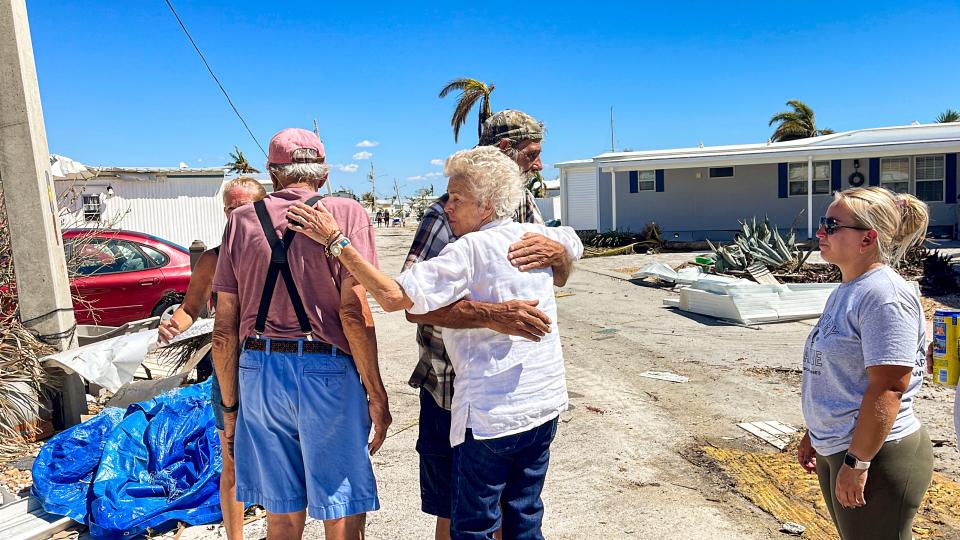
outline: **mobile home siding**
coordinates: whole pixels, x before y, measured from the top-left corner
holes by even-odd
[[[597,217],[598,198],[597,193],[597,168],[591,164],[584,168],[570,168],[563,171],[563,180],[566,192],[562,195],[563,199],[562,220],[563,224],[570,226],[577,230],[598,230]]]
[[[151,234],[187,247],[195,240],[202,240],[208,247],[220,245],[226,220],[223,211],[222,195],[223,177],[200,176],[190,177],[161,177],[157,178],[139,179],[97,178],[83,185],[85,195],[104,193],[102,204],[103,220],[117,228]],[[70,214],[63,221],[64,227],[90,227],[98,224],[84,222],[81,208],[77,205],[72,205]],[[69,189],[70,183],[58,182],[58,191]],[[112,197],[106,197],[105,193],[108,186],[112,187],[115,193]]]

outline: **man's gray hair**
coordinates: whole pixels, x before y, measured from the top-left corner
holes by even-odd
[[[523,200],[524,188],[518,165],[494,146],[480,146],[472,149],[460,151],[449,157],[445,163],[444,172],[449,178],[460,177],[469,181],[470,189],[480,204],[489,203],[493,209],[492,219],[499,219],[513,216]]]
[[[269,172],[276,177],[280,184],[285,185],[303,182],[319,185],[327,181],[329,170],[329,166],[321,161],[314,150],[305,148],[293,151],[293,163],[285,164],[278,164],[268,163],[267,167]]]

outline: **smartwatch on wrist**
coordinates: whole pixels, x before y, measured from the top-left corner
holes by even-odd
[[[866,470],[870,468],[871,462],[867,461],[862,461],[858,458],[849,452],[846,452],[844,458],[844,463],[852,469],[857,470]]]
[[[339,238],[331,243],[328,247],[329,254],[335,257],[339,257],[342,253],[343,249],[350,245],[350,241],[349,238],[341,234]]]

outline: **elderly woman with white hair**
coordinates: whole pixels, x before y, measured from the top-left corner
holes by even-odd
[[[457,375],[454,388],[450,442],[454,448],[451,537],[456,538],[491,538],[501,524],[505,539],[540,539],[543,508],[541,493],[549,461],[549,448],[556,432],[558,415],[568,406],[551,268],[522,272],[507,260],[508,247],[532,231],[563,244],[571,260],[582,256],[583,245],[570,227],[548,228],[541,225],[514,222],[512,217],[524,194],[518,166],[494,147],[481,147],[455,153],[446,162],[449,198],[444,208],[458,240],[446,246],[437,257],[416,264],[393,280],[381,273],[352,248],[339,231],[336,221],[320,204],[314,209],[302,204],[292,207],[288,217],[304,224],[295,229],[323,244],[364,285],[386,311],[407,310],[415,314],[430,312],[466,297],[480,302],[498,303],[521,298],[538,298],[538,306],[550,319],[550,332],[537,341],[500,334],[488,329],[444,329],[443,338]]]

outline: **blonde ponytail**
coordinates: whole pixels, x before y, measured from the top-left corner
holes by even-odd
[[[927,205],[912,195],[906,194],[898,194],[881,187],[851,188],[835,194],[835,200],[844,202],[859,225],[876,231],[878,251],[881,262],[896,266],[910,248],[923,242],[929,222],[929,211]]]

